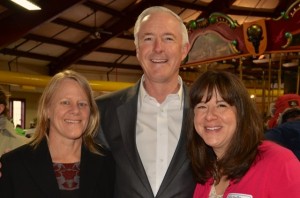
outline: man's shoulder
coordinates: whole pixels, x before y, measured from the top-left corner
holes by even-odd
[[[118,101],[124,99],[125,99],[131,95],[131,96],[136,94],[138,91],[138,85],[139,83],[136,84],[136,85],[123,89],[116,91],[104,94],[96,98],[96,102],[98,105],[102,103],[106,103],[110,101]]]
[[[128,91],[130,88],[131,87],[120,90],[112,92],[106,93],[97,97],[96,100],[97,101],[102,101],[109,100],[120,97],[122,95],[127,92],[128,92]]]

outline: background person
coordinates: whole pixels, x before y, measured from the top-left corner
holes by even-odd
[[[16,133],[13,123],[8,119],[7,97],[5,93],[1,88],[0,90],[0,157],[6,150],[11,150],[20,146],[28,142],[30,140],[23,136]]]
[[[276,127],[274,127],[265,132],[265,139],[271,140],[291,150],[297,157],[300,161],[300,96],[296,94],[289,94],[289,96],[284,95],[279,97],[276,102],[285,108],[281,108],[281,112],[279,112],[279,116],[276,123]],[[280,105],[275,105],[278,106]]]
[[[267,125],[268,129],[274,128],[274,127],[278,126],[278,120],[280,116],[281,113],[285,111],[284,110],[289,108],[298,107],[300,106],[300,96],[297,94],[285,94],[283,95],[278,97],[271,108],[271,116],[269,120],[267,121]]]
[[[188,131],[188,148],[195,177],[198,183],[195,190],[194,198],[223,197],[250,197],[261,198],[270,197],[274,198],[291,197],[300,197],[300,163],[291,151],[270,141],[263,141],[263,122],[243,83],[234,74],[222,71],[207,71],[198,78],[192,86],[190,94],[191,106],[194,110],[192,113],[191,124],[191,130]]]
[[[33,139],[30,143],[25,145],[5,154],[1,157],[2,169],[2,176],[0,180],[0,192],[1,198],[6,198],[37,197],[50,198],[59,197],[63,198],[70,197],[75,198],[80,197],[97,198],[101,197],[109,198],[113,197],[114,176],[115,172],[113,159],[93,141],[99,122],[99,113],[93,97],[92,92],[87,80],[82,76],[75,72],[71,71],[65,71],[57,74],[52,78],[46,87],[40,99],[38,110],[38,118],[36,130]]]
[[[169,198],[173,197],[180,198],[188,198],[192,197],[195,185],[186,151],[185,133],[186,117],[189,110],[188,99],[188,91],[179,75],[179,69],[181,62],[186,56],[190,47],[186,28],[179,16],[168,9],[163,7],[150,7],[141,13],[136,22],[134,29],[135,42],[138,59],[144,72],[140,81],[133,87],[99,97],[97,103],[101,113],[101,135],[106,137],[98,137],[111,151],[116,161],[116,180],[115,197],[130,198]]]

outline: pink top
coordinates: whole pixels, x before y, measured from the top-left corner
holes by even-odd
[[[252,165],[250,169],[238,183],[234,183],[231,181],[222,198],[237,198],[235,197],[244,198],[282,198],[287,197],[300,198],[300,163],[293,153],[289,150],[274,143],[269,141],[264,141],[259,148],[260,153],[258,161]],[[211,179],[203,185],[197,183],[194,193],[194,198],[208,198],[211,188],[211,183],[212,179]]]

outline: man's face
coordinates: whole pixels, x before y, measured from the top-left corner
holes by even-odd
[[[181,62],[186,56],[188,52],[189,48],[189,44],[183,45],[183,40],[181,31],[180,24],[175,17],[168,13],[152,13],[144,18],[141,24],[138,36],[137,57],[144,71],[145,79],[154,82],[158,83],[167,82],[175,78],[178,78],[179,69]]]

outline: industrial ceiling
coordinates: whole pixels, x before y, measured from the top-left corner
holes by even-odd
[[[259,19],[276,18],[294,2],[294,0],[92,0],[88,1],[78,0],[53,0],[49,1],[41,0],[32,1],[39,5],[43,9],[36,11],[29,11],[8,0],[1,0],[0,5],[0,70],[39,73],[51,76],[61,70],[69,68],[82,71],[86,70],[91,73],[100,71],[109,72],[117,70],[121,73],[132,72],[138,76],[143,72],[135,56],[135,47],[133,41],[133,26],[138,15],[147,7],[160,5],[169,8],[181,16],[186,25],[191,20],[209,17],[214,12],[224,13],[241,24]],[[246,70],[244,75],[259,79],[257,70]],[[224,62],[220,64],[211,64],[222,69],[226,69],[228,64]],[[182,68],[181,72],[197,72],[197,70]],[[236,63],[231,62],[233,69],[237,70]],[[110,80],[108,76],[106,80]]]

